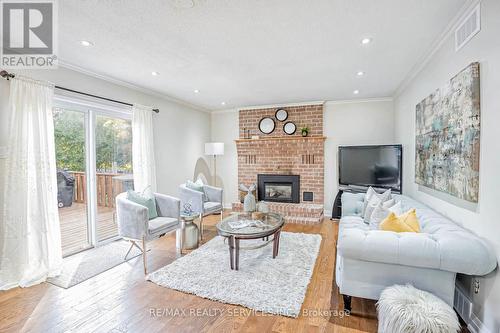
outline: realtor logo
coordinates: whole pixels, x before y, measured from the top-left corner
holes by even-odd
[[[27,1],[6,0],[1,2],[1,16],[2,20],[1,29],[1,67],[18,69],[25,68],[56,68],[57,64],[56,47],[57,38],[56,33],[56,22],[57,10],[55,0]]]

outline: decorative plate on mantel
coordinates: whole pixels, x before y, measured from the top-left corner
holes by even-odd
[[[289,121],[290,122],[286,122],[283,127],[283,131],[288,135],[293,135],[296,131],[296,126],[293,122]]]
[[[269,134],[273,132],[275,128],[275,123],[273,119],[269,117],[265,117],[261,119],[259,123],[259,129],[261,132],[265,134]]]
[[[277,109],[275,114],[275,118],[280,121],[285,121],[288,117],[288,112],[286,110],[282,109]]]

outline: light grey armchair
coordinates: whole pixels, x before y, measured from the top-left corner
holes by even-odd
[[[200,214],[200,238],[203,239],[203,217],[212,214],[220,214],[221,221],[223,216],[223,189],[207,185],[203,185],[204,192],[206,196],[206,201],[204,198],[204,194],[198,191],[189,188],[183,183],[179,188],[179,195],[182,207],[186,203],[190,203],[194,212]]]
[[[156,204],[158,215],[156,218],[149,220],[147,208],[127,199],[127,193],[121,193],[116,198],[116,209],[119,235],[125,239],[131,241],[131,245],[125,257],[126,258],[134,246],[141,250],[143,255],[144,273],[147,274],[146,243],[163,235],[176,230],[176,249],[178,254],[181,254],[182,244],[182,225],[180,221],[180,200],[173,197],[157,193],[154,194],[156,200]],[[142,248],[136,243],[142,241]]]

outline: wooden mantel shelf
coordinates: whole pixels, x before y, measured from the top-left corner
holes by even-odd
[[[282,136],[278,137],[262,137],[258,139],[239,139],[235,140],[236,143],[251,142],[272,141],[279,141],[296,140],[294,141],[301,140],[323,140],[323,141],[327,139],[327,137],[323,136],[310,136],[306,137],[298,136]]]

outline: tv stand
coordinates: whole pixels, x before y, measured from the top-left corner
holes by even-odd
[[[331,220],[338,219],[340,219],[341,215],[341,197],[343,192],[340,188],[334,200],[332,211],[332,213]]]

